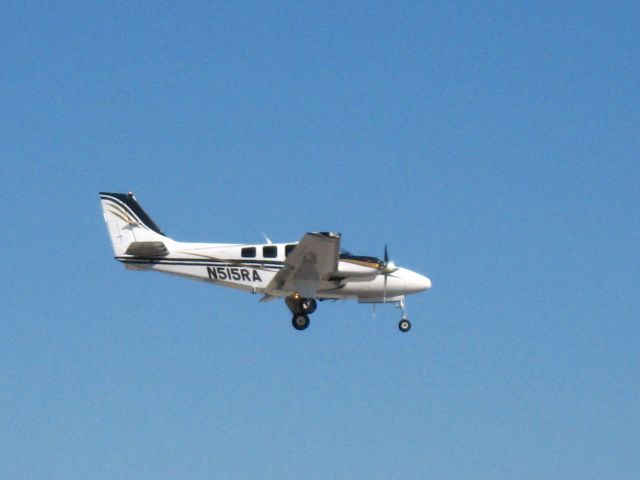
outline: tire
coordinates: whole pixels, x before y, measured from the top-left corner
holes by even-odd
[[[404,332],[408,332],[411,328],[411,324],[409,320],[407,319],[402,319],[399,323],[399,327],[400,331]]]
[[[293,327],[297,330],[304,330],[309,326],[310,320],[309,322],[309,317],[306,315],[294,315],[292,319],[292,323]]]
[[[301,313],[305,315],[307,315],[311,314],[315,311],[317,307],[317,303],[315,299],[311,298],[304,298],[299,300],[299,308]]]

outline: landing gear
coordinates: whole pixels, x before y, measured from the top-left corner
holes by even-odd
[[[411,328],[411,324],[409,320],[407,319],[402,319],[399,323],[399,327],[400,331],[405,332],[409,331]]]
[[[311,298],[301,298],[299,301],[299,310],[304,314],[310,314],[314,313],[317,307],[317,303],[315,299]]]
[[[401,332],[408,332],[411,328],[411,323],[407,317],[407,310],[405,305],[404,298],[399,301],[396,306],[402,310],[402,318],[399,323],[398,326]]]
[[[293,327],[297,330],[302,330],[306,329],[309,325],[310,321],[308,316],[306,315],[294,315],[292,321],[292,323]]]
[[[315,299],[311,298],[303,298],[297,295],[285,298],[286,303],[293,315],[292,322],[293,327],[297,330],[305,330],[309,325],[310,321],[308,315],[312,314],[317,309],[317,303]]]

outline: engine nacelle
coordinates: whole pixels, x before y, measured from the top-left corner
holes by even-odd
[[[377,266],[366,266],[359,263],[340,261],[338,265],[338,269],[337,272],[339,276],[350,277],[372,277],[377,275],[380,273]]]

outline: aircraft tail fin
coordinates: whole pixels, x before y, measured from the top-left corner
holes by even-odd
[[[101,192],[100,197],[105,221],[107,225],[115,256],[118,257],[124,254],[132,254],[130,248],[133,244],[135,250],[140,250],[140,245],[144,244],[148,246],[153,242],[165,242],[169,239],[143,209],[137,201],[133,193],[126,194]]]

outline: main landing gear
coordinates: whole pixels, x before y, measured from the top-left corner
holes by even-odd
[[[317,308],[317,303],[315,299],[311,298],[303,298],[295,295],[286,298],[286,303],[293,315],[292,322],[293,327],[297,330],[303,330],[307,328],[310,322],[309,317]]]
[[[297,330],[303,330],[307,328],[310,322],[308,315],[294,315],[292,321],[292,323],[293,327]]]

